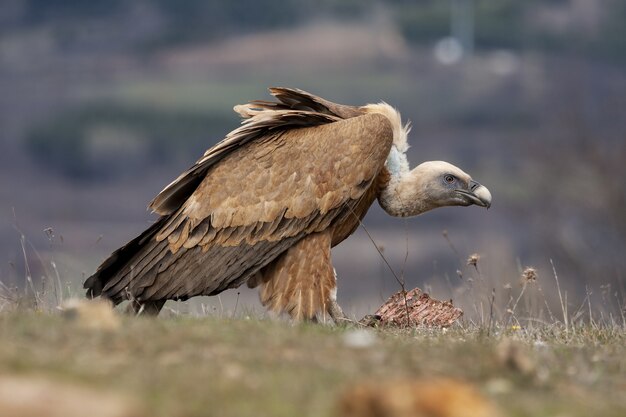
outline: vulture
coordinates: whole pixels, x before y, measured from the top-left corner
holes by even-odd
[[[242,124],[204,154],[198,161],[162,190],[149,205],[149,209],[161,216],[147,230],[111,254],[84,283],[88,298],[101,297],[118,304],[126,300],[136,313],[157,314],[167,300],[185,300],[193,296],[212,295],[246,284],[251,288],[259,287],[261,303],[273,313],[286,313],[296,320],[312,320],[330,317],[335,321],[344,317],[336,299],[336,276],[331,260],[331,249],[353,234],[375,199],[389,215],[400,217],[415,216],[438,207],[475,205],[488,208],[491,203],[490,191],[456,166],[442,161],[425,162],[410,170],[407,158],[409,124],[403,124],[399,113],[387,103],[352,106],[337,104],[298,89],[269,88],[274,101],[257,100],[233,108],[243,119]]]

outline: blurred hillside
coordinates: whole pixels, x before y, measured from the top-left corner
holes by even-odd
[[[550,0],[360,1],[325,0],[317,2],[161,0],[86,2],[71,0],[4,0],[0,12],[0,237],[0,282],[21,286],[29,273],[35,281],[57,273],[74,288],[113,250],[144,229],[153,218],[144,209],[148,201],[204,151],[239,124],[231,106],[267,96],[266,87],[276,85],[299,87],[339,103],[356,104],[386,100],[413,122],[411,163],[438,158],[455,163],[491,189],[495,199],[492,210],[448,208],[406,221],[390,218],[374,206],[365,223],[397,272],[403,270],[409,286],[428,286],[438,298],[452,297],[468,311],[477,297],[466,289],[473,270],[464,264],[467,254],[480,253],[483,289],[496,288],[498,298],[506,303],[510,285],[517,289],[521,266],[537,266],[541,285],[552,285],[551,258],[575,308],[589,295],[604,312],[615,312],[623,301],[626,264],[626,190],[623,179],[626,173],[626,8],[623,1]],[[339,296],[350,310],[364,313],[397,288],[368,237],[361,231],[334,251],[341,283]],[[19,234],[26,236],[23,251]],[[245,301],[256,295],[244,292]],[[447,229],[450,243],[441,235]]]

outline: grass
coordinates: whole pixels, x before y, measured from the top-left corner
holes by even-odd
[[[381,384],[398,377],[425,378],[440,376],[458,378],[474,385],[510,416],[587,416],[591,415],[622,416],[626,414],[626,332],[619,326],[573,326],[567,331],[560,325],[536,327],[532,330],[496,327],[489,337],[484,328],[456,326],[448,330],[418,329],[406,330],[372,329],[374,338],[360,347],[349,341],[357,329],[304,324],[298,325],[243,316],[237,319],[214,317],[167,317],[156,319],[124,317],[116,331],[86,330],[56,314],[13,311],[0,314],[0,374],[34,375],[75,383],[98,390],[112,390],[136,398],[151,416],[335,416],[337,396],[346,388],[358,382],[374,380]]]
[[[185,314],[168,308],[160,318],[115,316],[118,323],[113,329],[84,327],[79,320],[69,320],[54,307],[79,293],[74,282],[63,284],[53,259],[45,262],[16,225],[26,264],[24,287],[20,290],[0,285],[0,390],[6,378],[48,381],[51,386],[81,387],[82,396],[110,395],[133,398],[142,411],[136,416],[340,416],[338,402],[349,389],[367,382],[383,388],[398,386],[398,381],[418,381],[425,385],[439,377],[452,378],[478,390],[506,416],[626,416],[626,313],[616,292],[618,311],[591,304],[589,291],[582,303],[568,301],[568,293],[562,290],[555,265],[551,263],[554,280],[540,279],[534,267],[521,270],[521,286],[495,298],[494,284],[483,275],[480,255],[462,256],[447,232],[442,233],[457,258],[468,296],[474,301],[474,314],[466,308],[467,318],[449,329],[363,329],[354,325],[338,327],[270,320],[253,311],[236,312],[216,311],[209,313],[203,308],[200,315]],[[28,245],[42,265],[51,265],[42,282],[32,283]],[[550,303],[543,289],[559,296],[556,303]],[[403,287],[403,267],[399,271],[398,283]]]
[[[560,309],[551,309],[533,268],[522,271],[523,287],[494,303],[495,293],[481,272],[480,256],[474,253],[465,261],[445,231],[444,237],[459,259],[460,271],[470,288],[476,312],[448,329],[417,328],[407,329],[378,328],[365,330],[355,325],[338,327],[270,320],[256,312],[248,311],[186,314],[168,308],[158,319],[115,315],[115,327],[84,328],[85,320],[69,320],[54,307],[78,293],[71,283],[64,289],[53,261],[45,282],[34,285],[27,267],[24,292],[2,286],[0,292],[0,387],[3,376],[43,378],[53,384],[66,383],[99,393],[111,393],[133,398],[147,416],[339,416],[337,404],[342,394],[355,385],[371,382],[382,388],[395,385],[399,379],[427,382],[439,376],[464,381],[482,393],[508,416],[626,416],[626,321],[620,304],[621,316],[605,315],[590,303],[589,294],[578,309],[568,309],[567,291],[562,293],[555,265],[552,275]],[[27,241],[23,236],[21,241],[27,266]],[[88,321],[98,321],[97,316],[86,316]],[[550,279],[541,284],[549,291]]]

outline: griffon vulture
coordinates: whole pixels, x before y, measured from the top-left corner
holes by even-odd
[[[134,310],[157,314],[167,299],[183,300],[200,295],[213,295],[246,283],[251,287],[260,286],[261,303],[276,313],[287,313],[296,319],[310,319],[328,314],[335,320],[343,315],[336,301],[336,278],[331,261],[331,249],[353,233],[375,199],[393,217],[415,216],[438,207],[476,205],[488,208],[492,200],[489,191],[460,169],[448,163],[439,161],[425,162],[410,171],[406,155],[409,126],[402,124],[399,113],[386,103],[355,107],[333,103],[297,89],[270,88],[277,101],[255,101],[234,108],[244,119],[241,127],[233,131],[156,196],[148,207],[162,217],[143,233],[113,253],[84,284],[88,297],[104,297],[116,304],[129,299]]]

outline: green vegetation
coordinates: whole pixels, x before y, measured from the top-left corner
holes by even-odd
[[[626,332],[616,325],[601,328],[588,326],[570,327],[568,333],[559,325],[541,325],[533,329],[501,328],[487,337],[484,329],[458,326],[447,331],[427,329],[399,330],[372,330],[373,339],[360,348],[349,342],[355,328],[337,328],[320,325],[296,325],[244,317],[238,319],[177,317],[153,319],[123,318],[120,328],[110,331],[83,329],[57,315],[5,312],[0,317],[0,373],[7,375],[33,375],[82,385],[93,389],[123,393],[139,400],[150,415],[161,416],[333,416],[338,395],[346,388],[358,382],[374,380],[381,384],[398,377],[418,378],[451,377],[467,381],[484,393],[510,416],[564,415],[573,416],[623,416],[626,410],[623,388],[626,383]],[[509,352],[506,346],[512,343],[516,348]]]
[[[107,104],[103,103],[84,107],[67,111],[49,123],[36,127],[26,138],[26,147],[37,161],[69,177],[77,177],[89,179],[116,176],[136,172],[143,166],[155,161],[161,163],[179,160],[193,160],[212,144],[220,140],[235,123],[235,115],[212,112],[209,114],[191,111],[171,111],[128,105]]]

